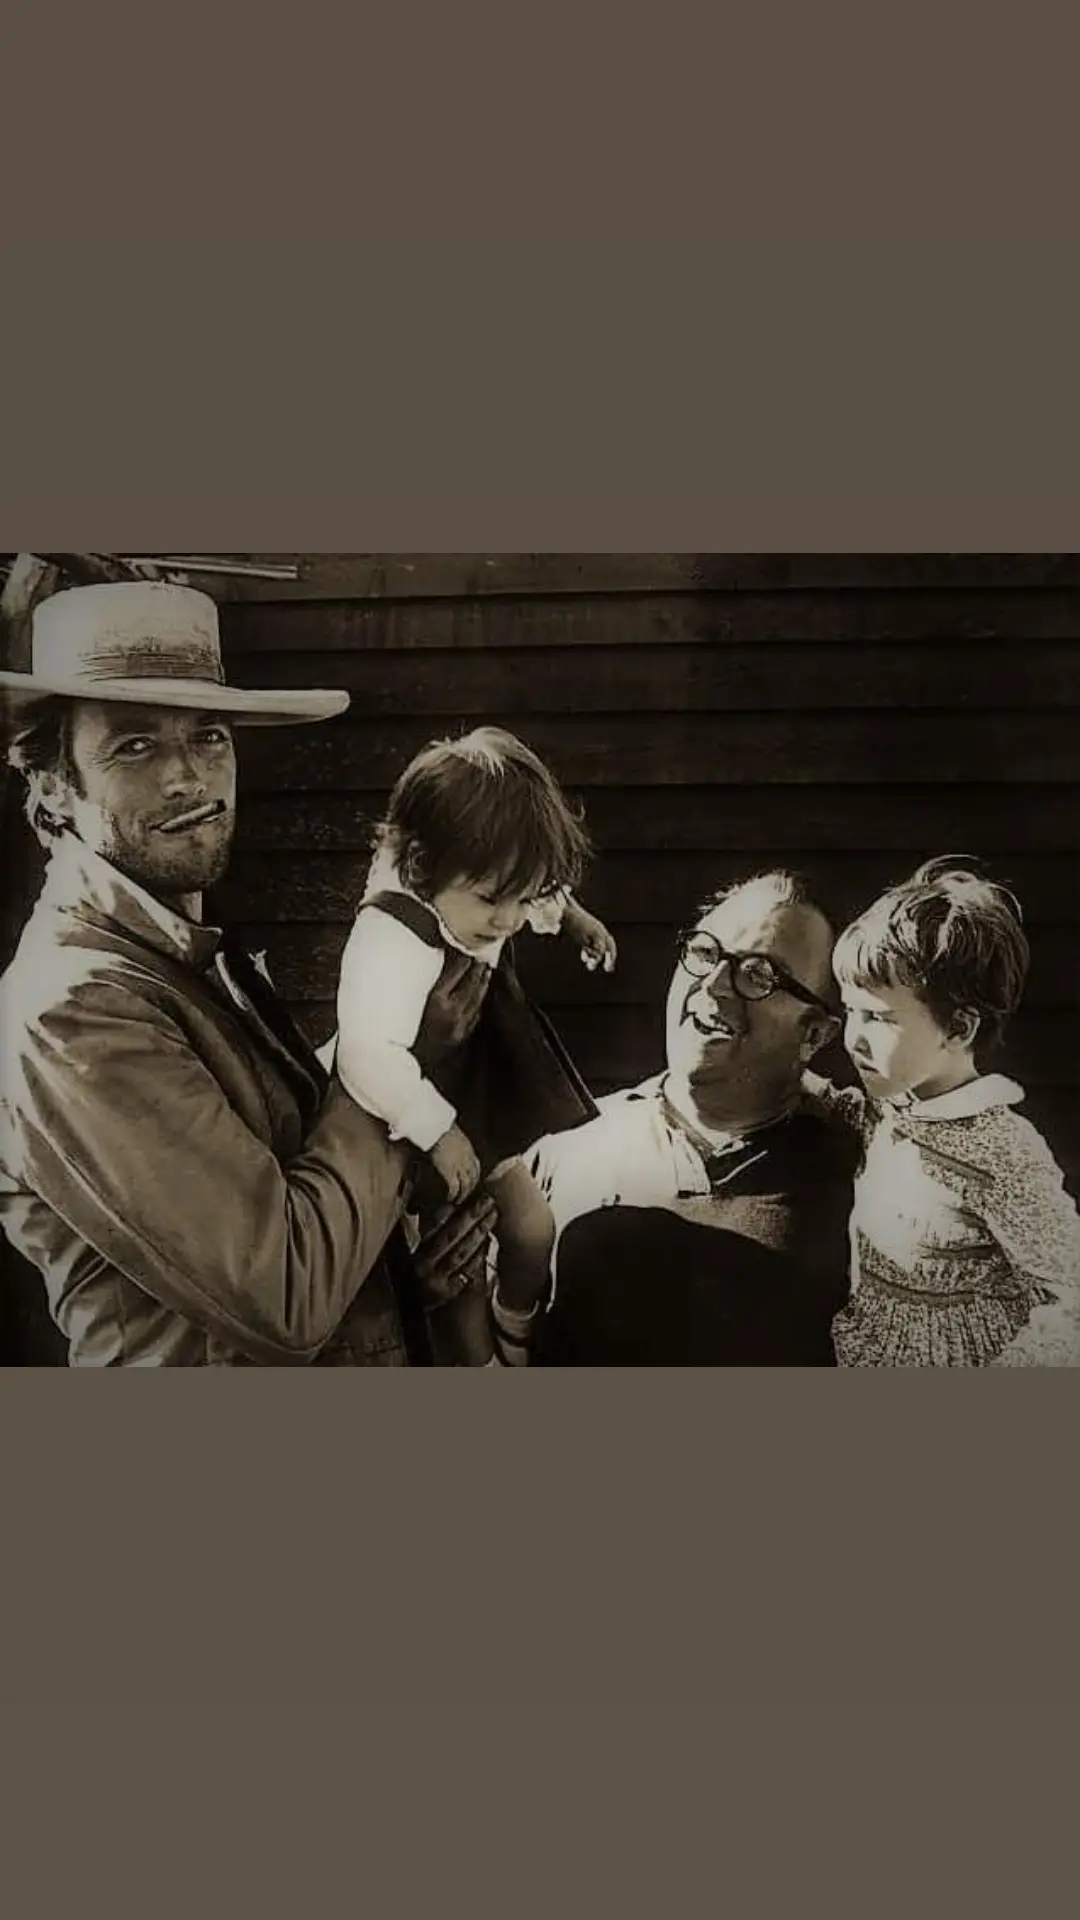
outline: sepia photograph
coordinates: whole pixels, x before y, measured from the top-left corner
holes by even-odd
[[[4,886],[0,994],[0,1362],[3,1366],[980,1367],[1080,1365],[1079,859],[1080,555],[936,553],[23,554],[1,555]]]

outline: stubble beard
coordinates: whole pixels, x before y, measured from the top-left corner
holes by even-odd
[[[166,903],[201,894],[222,880],[228,866],[235,832],[235,819],[229,815],[227,822],[205,845],[171,845],[156,834],[145,848],[120,845],[102,848],[103,855],[132,881],[152,896]]]

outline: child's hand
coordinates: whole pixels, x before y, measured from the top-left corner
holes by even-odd
[[[617,957],[617,946],[614,938],[602,922],[583,908],[578,901],[572,899],[567,904],[564,916],[564,927],[580,950],[582,962],[588,970],[595,971],[599,966],[609,975],[614,969]]]
[[[455,1203],[465,1198],[475,1187],[480,1177],[480,1164],[473,1148],[465,1133],[457,1125],[453,1125],[436,1142],[430,1152],[430,1159],[445,1182],[449,1202]]]

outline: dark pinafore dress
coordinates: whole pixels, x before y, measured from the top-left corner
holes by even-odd
[[[378,907],[443,955],[442,970],[429,996],[412,1052],[421,1070],[456,1109],[457,1123],[468,1136],[485,1174],[503,1160],[523,1152],[542,1135],[575,1127],[594,1117],[599,1110],[548,1018],[530,999],[519,981],[510,939],[504,946],[496,968],[446,943],[435,912],[410,896],[389,889],[369,895],[362,905]],[[422,1234],[446,1200],[445,1186],[434,1168],[425,1159],[415,1182],[412,1204]],[[408,1296],[408,1277],[399,1273],[399,1291]]]
[[[435,912],[402,892],[383,891],[365,900],[407,927],[423,944],[443,952],[442,972],[430,994],[413,1051],[422,1071],[457,1109],[458,1123],[469,1137],[486,1172],[503,1159],[522,1152],[544,1133],[568,1129],[596,1116],[597,1109],[589,1091],[546,1016],[527,996],[516,973],[511,942],[507,940],[496,968],[451,946],[444,940]]]

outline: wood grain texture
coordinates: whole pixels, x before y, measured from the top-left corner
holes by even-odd
[[[845,919],[869,902],[883,887],[910,871],[915,862],[863,853],[801,850],[791,848],[763,849],[752,863],[729,851],[612,852],[593,871],[585,894],[592,909],[612,923],[633,920],[679,927],[706,896],[758,869],[785,864],[802,873],[824,909]],[[238,852],[216,896],[229,919],[245,921],[349,922],[361,898],[368,864],[365,854],[313,854],[304,858]],[[1080,922],[1080,870],[1066,867],[1056,856],[1024,851],[999,864],[996,877],[1015,888],[1030,920],[1072,925]]]
[[[1010,788],[986,783],[893,786],[822,784],[800,786],[795,793],[783,785],[711,785],[594,787],[587,792],[586,823],[597,850],[691,850],[723,844],[729,851],[777,848],[796,835],[803,848],[885,851],[917,849],[925,855],[951,849],[985,856],[993,863],[1003,851],[1037,848],[1075,855],[1080,837],[1080,806],[1075,785],[1050,782]],[[245,783],[239,813],[239,844],[248,851],[362,851],[385,809],[389,789],[308,793],[251,793]]]
[[[931,554],[575,554],[428,554],[282,554],[245,556],[253,561],[297,563],[300,577],[294,582],[264,582],[221,579],[214,589],[223,599],[299,601],[330,598],[471,597],[501,594],[536,596],[572,593],[728,590],[787,590],[810,587],[842,592],[861,587],[906,591],[928,588],[1006,589],[1080,584],[1080,555]]]
[[[340,650],[274,658],[278,685],[337,687],[350,691],[355,718],[370,721],[405,715],[455,723],[502,710],[524,716],[576,714],[604,716],[654,710],[667,714],[904,709],[994,710],[1080,708],[1080,643],[1061,641],[1024,646],[999,642],[952,648],[933,643],[853,646],[778,642],[768,647],[753,642],[707,647],[673,643],[599,650],[569,647],[478,649]],[[265,677],[265,655],[235,652],[230,673],[239,685],[258,686]]]
[[[816,590],[557,594],[538,598],[477,598],[406,601],[354,599],[224,605],[220,619],[226,659],[230,664],[253,655],[264,663],[251,679],[292,669],[301,674],[314,653],[568,647],[590,650],[659,645],[872,644],[904,645],[926,643],[961,651],[984,642],[1072,641],[1080,637],[1080,580],[1072,585],[1041,589],[1014,586],[1002,591],[940,589],[899,592],[857,586],[842,592]]]
[[[715,785],[778,783],[816,786],[837,783],[1065,782],[1080,779],[1080,730],[1073,712],[876,712],[870,724],[862,713],[737,712],[664,714],[635,711],[597,717],[577,714],[522,716],[494,707],[487,719],[522,735],[568,786]],[[240,741],[248,791],[331,791],[388,786],[435,732],[426,717],[390,716],[366,723],[343,718],[312,728],[247,730]]]

